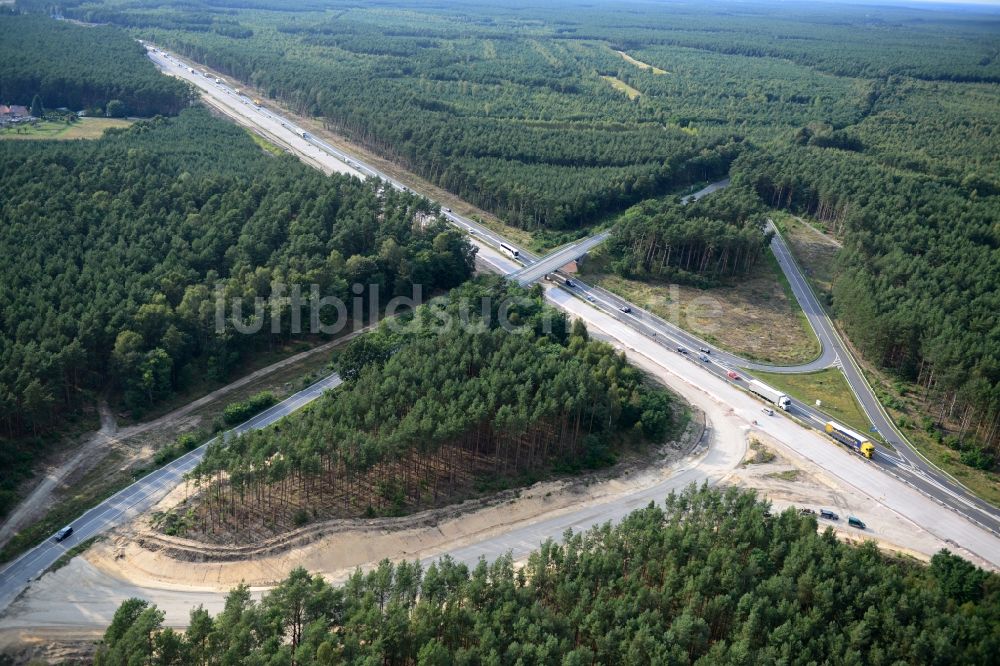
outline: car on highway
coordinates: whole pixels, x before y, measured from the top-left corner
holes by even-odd
[[[848,520],[848,524],[853,527],[864,530],[866,527],[865,523],[859,519],[853,516],[849,516]]]
[[[623,305],[619,307],[619,310],[624,313],[631,313],[631,309],[628,305]]]
[[[586,296],[586,300],[591,303],[595,302],[595,299],[593,295],[587,294]]]
[[[712,353],[710,352],[712,351],[705,347],[700,347],[699,350],[701,353],[706,354],[706,355]]]
[[[821,509],[820,512],[820,517],[826,519],[835,521],[839,521],[839,516],[835,513],[829,510]]]
[[[62,542],[72,534],[74,529],[72,526],[66,526],[58,531],[55,535],[55,542]]]
[[[682,354],[688,354],[688,350],[682,346],[677,346],[677,351]]]
[[[699,357],[699,359],[703,362],[709,362],[710,359],[704,354],[700,354]]]
[[[740,375],[734,371],[730,369],[727,373],[727,377],[732,380],[737,381],[741,379]]]
[[[572,288],[576,286],[574,282],[567,278],[564,284],[567,287]]]
[[[450,213],[452,212],[451,208],[446,207],[442,209],[445,211],[443,212]]]

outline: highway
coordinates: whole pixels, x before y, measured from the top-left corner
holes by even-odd
[[[743,380],[731,380],[726,373],[749,363],[710,347],[689,334],[599,288],[575,281],[576,286],[547,289],[547,297],[620,344],[679,378],[683,396],[709,413],[723,414],[712,422],[702,444],[703,457],[645,488],[484,539],[468,546],[444,550],[466,563],[510,551],[520,557],[545,538],[556,537],[567,527],[581,529],[615,519],[690,482],[717,481],[742,460],[747,422],[789,445],[839,478],[940,537],[960,544],[995,565],[1000,566],[1000,523],[996,510],[944,478],[903,443],[890,440],[896,451],[880,448],[873,461],[867,461],[802,426],[819,427],[828,418],[810,406],[794,402],[788,418],[763,415],[759,400],[741,390]],[[0,570],[0,609],[6,608],[28,583],[75,545],[139,515],[178,485],[204,454],[205,445],[141,479],[73,521],[74,534],[62,543],[47,541]],[[189,69],[185,63],[157,51],[149,54],[164,70],[192,81],[218,105],[319,167],[363,177],[378,176],[402,191],[407,187],[302,131],[273,110],[257,107],[228,87]],[[857,382],[867,386],[825,314],[798,270],[784,242],[776,235],[775,252],[822,342],[840,359],[849,359],[843,366],[853,388]],[[521,249],[518,262],[486,251],[482,257],[505,273],[519,275],[527,283],[572,259],[574,253],[604,240],[607,232],[560,249],[541,259]],[[341,382],[332,374],[234,429],[233,433],[262,428],[306,404]],[[445,210],[444,215],[455,225],[468,231],[483,248],[497,248],[503,243],[517,247],[481,225]],[[880,431],[889,439],[894,431],[887,419]],[[882,413],[878,401],[864,407]],[[420,553],[429,559],[442,553]],[[971,519],[962,521],[954,512]]]
[[[185,474],[193,469],[202,458],[207,447],[220,439],[216,437],[128,486],[91,509],[72,522],[73,533],[60,543],[51,538],[27,552],[0,570],[0,610],[5,609],[27,585],[29,581],[39,576],[66,552],[78,544],[126,522],[150,508],[182,482]],[[334,388],[341,383],[339,376],[333,373],[221,435],[227,437],[245,432],[264,428],[318,398],[327,390]]]
[[[582,256],[605,241],[610,232],[605,231],[581,241],[557,249],[544,257],[533,262],[508,276],[522,286],[527,286],[542,278],[547,274],[555,271],[570,262]]]
[[[1000,534],[1000,511],[980,499],[925,460],[907,444],[886,415],[802,273],[782,237],[768,220],[773,235],[771,248],[822,347],[820,356],[808,363],[792,366],[778,366],[754,362],[717,348],[646,310],[602,288],[591,285],[573,276],[573,287],[561,287],[590,305],[653,340],[662,348],[676,352],[678,348],[686,349],[689,358],[717,375],[724,375],[733,368],[789,373],[809,372],[837,365],[842,368],[852,389],[873,425],[894,450],[879,445],[877,463],[939,502],[996,534]],[[264,105],[255,105],[246,95],[239,95],[227,82],[216,83],[214,77],[170,54],[149,50],[149,57],[166,72],[192,82],[205,93],[205,99],[221,110],[309,161],[327,170],[351,173],[361,178],[378,177],[400,191],[410,191],[405,184],[301,129],[292,121]],[[506,245],[519,251],[516,261],[523,267],[509,272],[520,284],[529,284],[599,245],[610,233],[606,231],[557,249],[545,257],[540,258],[484,226],[444,208],[442,213],[452,224],[468,233],[480,247]],[[796,404],[796,416],[814,427],[828,419],[811,406]],[[685,203],[697,200],[728,185],[727,178],[684,198]],[[696,360],[701,356],[711,360],[707,363]]]

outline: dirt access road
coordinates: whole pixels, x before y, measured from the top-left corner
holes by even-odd
[[[0,547],[7,543],[22,527],[43,516],[55,500],[58,493],[98,465],[113,450],[125,441],[140,435],[159,431],[175,433],[180,430],[179,426],[196,411],[217,401],[238,390],[316,355],[330,352],[335,346],[359,334],[360,330],[341,338],[290,356],[249,374],[160,417],[119,429],[111,411],[105,403],[100,403],[101,429],[84,438],[79,447],[69,458],[52,466],[34,489],[14,510],[0,528]],[[143,450],[129,447],[128,454],[134,458],[142,456]]]

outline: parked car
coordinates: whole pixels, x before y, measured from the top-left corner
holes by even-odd
[[[772,416],[774,415],[774,411],[773,409],[768,407],[764,407],[763,409],[762,407],[762,411],[765,415]]]
[[[73,526],[66,526],[58,531],[55,536],[55,542],[61,542],[70,536],[73,532]]]
[[[839,516],[835,513],[829,510],[821,509],[820,511],[820,515],[822,518],[835,521],[839,520]]]
[[[866,527],[865,523],[859,519],[853,516],[849,516],[848,520],[848,524],[853,527],[864,530]]]

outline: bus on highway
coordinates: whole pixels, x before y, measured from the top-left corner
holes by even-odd
[[[511,246],[506,243],[501,242],[500,247],[503,252],[516,259],[519,258],[519,251],[515,248]]]

